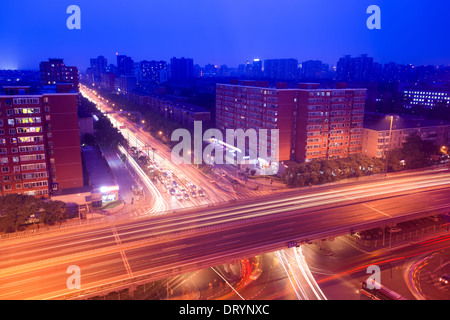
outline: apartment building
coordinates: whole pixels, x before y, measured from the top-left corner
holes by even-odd
[[[288,88],[286,83],[278,83],[273,87],[269,87],[267,82],[262,81],[233,81],[229,84],[216,84],[216,126],[219,130],[234,129],[256,129],[279,129],[279,161],[286,161],[293,160],[299,162],[307,162],[313,159],[321,159],[344,158],[351,154],[360,153],[362,149],[364,110],[366,98],[366,89],[348,89],[345,84],[338,84],[336,88],[330,89],[321,89],[318,84],[301,84],[296,88]]]
[[[12,87],[4,87],[0,95],[0,184],[1,194],[16,193],[38,196],[49,196],[54,191],[83,187],[83,180],[77,111],[78,101],[78,93],[53,93],[31,94],[28,87]]]
[[[403,119],[400,117],[394,117],[392,131],[390,129],[390,120],[381,118],[379,121],[370,122],[365,124],[363,140],[363,153],[369,157],[385,158],[386,154],[391,150],[401,148],[406,141],[407,137],[411,135],[417,135],[423,140],[438,146],[449,146],[450,142],[450,123],[441,120]]]

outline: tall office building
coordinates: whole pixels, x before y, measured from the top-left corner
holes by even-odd
[[[171,80],[178,81],[184,81],[192,79],[194,76],[194,66],[193,59],[187,58],[181,57],[183,58],[175,58],[175,57],[171,59],[171,63],[170,68],[171,69],[170,76]]]
[[[66,66],[63,61],[63,59],[49,59],[49,61],[44,61],[40,63],[40,67],[41,85],[43,86],[54,85],[64,83],[70,83],[72,86],[72,88],[78,91],[79,83],[78,68],[73,66]]]
[[[4,87],[0,97],[0,165],[1,169],[0,174],[1,194],[18,193],[37,196],[49,196],[54,191],[83,187],[83,178],[77,109],[78,105],[78,92],[30,94],[29,87]]]
[[[345,158],[350,154],[360,153],[362,149],[364,110],[366,95],[366,89],[348,89],[342,84],[338,84],[337,89],[320,89],[318,84],[301,84],[295,89],[288,89],[286,84],[279,83],[273,88],[269,88],[267,82],[249,81],[233,81],[232,84],[216,84],[216,126],[219,130],[234,129],[256,129],[279,129],[279,156],[280,161],[294,160],[300,162],[305,162],[315,159]]]

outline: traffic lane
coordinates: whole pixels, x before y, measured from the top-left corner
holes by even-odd
[[[450,255],[450,249],[448,248],[437,250],[426,255],[422,258],[418,257],[418,261],[411,263],[412,267],[408,272],[408,278],[407,280],[414,291],[422,298],[428,300],[450,300],[450,284],[445,284],[439,280],[444,274],[450,274],[450,263],[449,259]],[[439,239],[434,239],[436,244],[446,241],[448,243],[450,242],[449,237],[444,237]]]
[[[182,239],[168,241],[164,244],[165,248],[171,248],[163,251],[149,245],[142,248],[125,251],[134,274],[139,274],[139,271],[145,270],[144,275],[149,272],[166,271],[170,268],[180,268],[187,265],[198,267],[200,262],[205,261],[213,265],[218,264],[212,262],[232,256],[242,256],[246,251],[250,257],[256,252],[266,251],[273,251],[279,248],[280,244],[302,234],[303,236],[323,231],[326,227],[338,224],[347,225],[352,221],[359,218],[359,213],[372,215],[376,218],[381,218],[379,213],[364,207],[354,205],[346,208],[340,216],[333,219],[323,219],[323,215],[327,216],[327,213],[320,212],[306,219],[300,217],[290,224],[295,228],[290,228],[285,217],[279,221],[285,226],[278,224],[275,232],[273,220],[256,223],[251,226],[240,226],[234,229],[232,234],[227,230],[211,232],[208,236],[202,235],[192,238],[194,245],[187,248],[179,248],[180,245],[185,245],[186,240]],[[141,265],[133,265],[134,257],[140,258]],[[151,254],[157,255],[153,260]]]
[[[167,218],[164,218],[159,227],[155,221],[136,223],[129,225],[121,225],[115,226],[123,244],[131,241],[135,241],[141,239],[147,239],[158,234],[163,235],[166,233],[173,233],[177,230],[173,227],[180,225],[178,231],[194,229],[203,226],[196,222],[190,222],[184,223],[177,221],[178,217],[174,216],[171,222],[167,223]],[[381,202],[392,205],[389,209],[382,208],[383,210],[377,209],[374,203],[380,204],[380,201],[372,202],[370,206],[364,205],[360,205],[366,211],[363,215],[360,211],[353,213],[351,223],[369,221],[374,217],[366,213],[369,212],[381,217],[385,216],[383,211],[389,211],[393,217],[397,209],[404,213],[405,206],[398,207],[399,200],[388,199]],[[316,219],[320,218],[316,223],[323,226],[326,223],[331,224],[332,229],[340,222],[344,221],[342,213],[338,215],[329,215],[329,211],[324,210],[318,213],[314,210],[310,210]],[[300,214],[304,217],[307,212],[297,211],[292,212],[287,212],[282,215],[276,217],[273,223],[280,219],[288,219],[286,225],[290,229],[284,229],[279,226],[275,232],[284,233],[295,230],[293,229],[290,219],[298,219]],[[76,242],[66,242],[67,238],[59,239],[60,243],[53,246],[66,246],[68,250],[75,249],[74,253],[86,250],[86,247],[80,247],[75,245],[88,242],[90,241],[84,234],[84,240]],[[99,242],[98,247],[101,247],[101,241],[110,240],[106,245],[114,244],[111,234],[101,235],[99,240],[99,233],[92,233],[92,237],[93,242],[89,244],[88,249],[95,249],[95,240]],[[216,223],[222,223],[224,220],[214,217],[203,218],[202,222],[205,227]],[[38,247],[34,250],[46,254],[46,250],[38,241],[32,244]],[[41,260],[43,256],[37,256],[33,254],[34,259]],[[351,212],[349,207],[345,207],[347,212],[347,218]],[[57,257],[61,254],[57,251],[53,251]],[[416,195],[413,199],[417,201],[420,198]],[[410,200],[404,203],[412,203]],[[432,198],[427,195],[426,199]],[[14,251],[19,251],[17,247]],[[54,250],[53,247],[48,250]],[[234,219],[240,220],[235,217]]]
[[[117,281],[126,280],[128,276],[120,253],[114,253],[104,256],[78,260],[74,260],[69,263],[62,264],[30,271],[25,274],[21,274],[0,278],[0,299],[7,300],[22,300],[29,299],[40,300],[49,299],[66,294],[70,294],[77,290],[68,288],[68,283],[73,286],[77,283],[73,279],[75,272],[68,272],[69,266],[79,266],[81,290],[88,290],[89,288]]]
[[[240,226],[231,230],[216,230],[207,234],[193,235],[187,238],[168,241],[126,251],[133,273],[138,269],[150,269],[159,267],[164,260],[163,269],[172,264],[188,264],[198,262],[205,256],[207,261],[212,257],[224,254],[231,255],[239,255],[249,249],[257,252],[269,250],[279,246],[279,241],[286,241],[299,236],[299,230],[303,234],[313,234],[326,229],[328,225],[337,224],[345,225],[358,218],[358,214],[365,208],[353,208],[346,210],[345,214],[335,219],[324,222],[323,216],[327,213],[312,213],[306,217],[302,216],[295,221],[280,220],[278,224],[274,221],[256,222],[252,225]],[[379,213],[369,211],[366,207],[366,213],[374,218],[379,218]],[[138,265],[133,265],[134,261],[139,261]]]
[[[25,242],[13,243],[7,246],[0,247],[0,255],[2,258],[0,261],[0,276],[2,273],[2,269],[16,267],[23,264],[34,263],[48,259],[56,258],[60,256],[69,255],[84,254],[89,251],[98,250],[107,247],[116,245],[116,240],[109,224],[101,229],[93,231],[81,232],[74,231],[68,234],[63,234],[53,237],[37,237],[30,241]]]
[[[364,253],[365,252],[355,253],[353,257],[347,257],[320,256],[311,250],[308,251],[308,256],[309,266],[313,269],[317,267],[321,272],[316,273],[316,277],[317,281],[325,293],[330,297],[338,300],[340,295],[352,299],[358,298],[362,281],[368,278],[367,268],[373,264],[381,268],[381,282],[389,288],[399,293],[408,299],[415,299],[414,295],[406,283],[408,270],[415,260],[434,253],[441,250],[447,250],[450,246],[450,236],[447,235],[397,248],[388,251],[384,250],[380,250]],[[329,246],[333,247],[333,243],[329,243]],[[322,271],[326,268],[326,272]]]

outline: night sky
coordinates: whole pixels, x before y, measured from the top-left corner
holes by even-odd
[[[172,57],[189,57],[202,66],[209,63],[220,65],[225,64],[233,67],[252,59],[295,58],[301,61],[316,59],[334,65],[341,56],[348,54],[355,56],[365,53],[382,63],[394,61],[400,63],[450,65],[450,43],[449,39],[450,21],[450,0],[395,0],[164,0],[128,1],[118,0],[52,0],[27,0],[21,1],[3,0],[0,12],[0,69],[38,69],[39,62],[51,58],[64,58],[67,65],[76,65],[83,70],[89,65],[89,59],[103,54],[110,63],[116,63],[115,52],[131,56],[135,60],[168,60]],[[66,27],[67,7],[74,4],[81,8],[81,30],[70,30]],[[365,12],[369,5],[378,5],[381,9],[381,30],[370,30],[365,26],[369,15]]]

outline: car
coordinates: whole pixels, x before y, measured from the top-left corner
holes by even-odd
[[[397,233],[402,231],[403,230],[397,227],[387,227],[386,230],[387,232],[392,233]]]
[[[197,193],[194,191],[192,191],[191,194],[192,197],[195,198],[197,197]]]
[[[173,188],[172,187],[169,191],[169,192],[172,196],[175,195],[176,195],[176,190]]]
[[[439,278],[439,282],[443,285],[448,285],[450,281],[450,276],[449,274],[445,274],[443,275]]]
[[[192,184],[191,186],[190,184],[190,187],[192,191],[196,191],[197,189],[197,187],[196,186]]]
[[[204,197],[204,193],[201,189],[200,191],[199,189],[198,194],[200,197]]]
[[[355,232],[353,233],[352,234],[352,235],[359,239],[363,240],[366,238],[362,236],[360,232]]]
[[[434,222],[439,222],[439,216],[435,215],[428,217]]]
[[[224,172],[222,172],[222,176],[225,177],[228,175]]]
[[[179,186],[178,185],[176,181],[172,181],[173,188],[174,186],[175,188]]]
[[[184,193],[183,198],[186,200],[190,200],[190,197],[188,193]]]
[[[179,193],[178,193],[174,196],[176,196],[176,199],[181,201],[183,198],[183,196]]]

